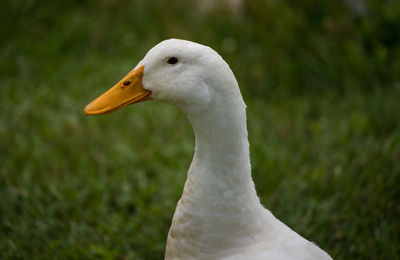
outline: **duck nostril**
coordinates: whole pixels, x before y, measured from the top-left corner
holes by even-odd
[[[132,80],[127,80],[123,82],[123,85],[126,86],[130,85],[131,81]]]

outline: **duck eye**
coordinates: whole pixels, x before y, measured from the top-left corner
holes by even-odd
[[[179,60],[175,57],[170,57],[167,62],[169,64],[176,64],[178,61]]]
[[[131,82],[130,80],[125,80],[123,83],[124,86],[128,86]]]

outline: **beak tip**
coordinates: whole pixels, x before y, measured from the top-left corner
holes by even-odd
[[[85,115],[91,115],[90,110],[90,104],[88,104],[84,109],[83,111]]]

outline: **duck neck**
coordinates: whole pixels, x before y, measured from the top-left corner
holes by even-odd
[[[223,192],[230,191],[241,192],[248,191],[249,185],[252,186],[249,152],[249,146],[247,134],[245,104],[241,108],[229,109],[225,107],[215,107],[203,113],[198,114],[195,116],[188,116],[194,130],[196,138],[194,158],[188,173],[188,178],[201,184],[205,184],[210,188],[217,188],[217,190]],[[210,187],[214,185],[218,187]]]
[[[254,243],[254,238],[258,236],[263,225],[262,221],[264,209],[261,205],[255,189],[251,174],[249,154],[249,145],[247,136],[245,106],[242,100],[239,106],[226,107],[228,106],[215,107],[205,112],[194,115],[186,113],[193,127],[196,137],[195,154],[189,170],[182,197],[178,203],[173,219],[167,243],[167,253],[183,250],[193,251],[204,250],[213,254],[248,244]]]
[[[184,196],[192,196],[198,201],[203,201],[198,205],[193,203],[193,206],[205,212],[211,212],[217,210],[214,206],[218,207],[224,205],[227,211],[235,214],[237,210],[242,211],[246,206],[249,211],[260,206],[251,175],[248,138],[246,122],[246,114],[244,102],[240,99],[241,102],[237,102],[231,105],[227,104],[212,107],[205,112],[196,114],[196,116],[188,115],[196,136],[195,151],[194,157],[188,172],[188,176],[184,191]]]

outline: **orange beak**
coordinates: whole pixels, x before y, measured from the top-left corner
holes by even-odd
[[[130,72],[121,80],[114,86],[89,104],[85,107],[84,112],[87,115],[97,115],[109,113],[118,110],[123,107],[132,104],[152,99],[151,98],[151,92],[143,88],[142,81],[143,73],[144,69],[144,65]]]

